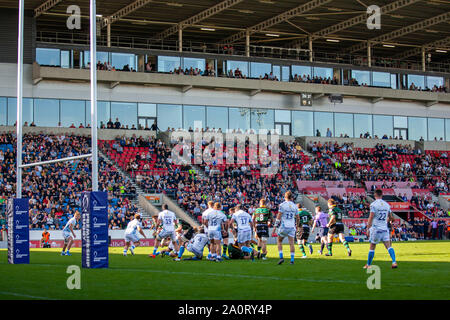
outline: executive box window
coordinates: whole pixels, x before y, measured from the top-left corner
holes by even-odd
[[[59,49],[41,48],[36,48],[36,61],[39,65],[44,66],[61,66],[61,60],[60,51]]]
[[[251,128],[254,129],[256,134],[259,134],[261,129],[261,134],[265,134],[269,131],[273,131],[274,127],[274,110],[272,109],[251,109]]]
[[[367,132],[372,138],[372,115],[366,114],[354,114],[354,135],[356,138],[363,137]]]
[[[111,56],[112,56],[111,61],[112,59],[111,65],[117,70],[124,70],[124,69],[127,65],[131,72],[131,69],[136,70],[136,55],[132,54],[118,53],[112,53]]]
[[[444,119],[430,118],[428,118],[428,140],[432,141],[433,140],[438,140],[438,141],[442,138],[443,141],[444,139],[444,134],[445,128]]]
[[[248,77],[249,71],[249,64],[248,62],[240,61],[236,61],[230,60],[228,61],[227,62],[227,74],[231,72],[230,71],[233,73],[233,77],[234,75],[236,70],[239,69],[241,72],[242,76],[244,76]]]
[[[343,137],[347,134],[350,138],[354,136],[353,129],[353,114],[341,113],[335,113],[334,116],[335,132],[335,136],[338,137]]]
[[[157,69],[158,67],[158,72],[172,72],[180,67],[180,57],[166,56],[158,56],[158,64]]]
[[[36,126],[51,127],[57,127],[59,120],[59,99],[34,99],[34,122]]]
[[[139,103],[138,106],[138,116],[141,117],[155,117],[157,116],[156,109],[156,104],[143,103]]]
[[[289,81],[290,73],[290,67],[288,66],[282,66],[281,69],[281,81],[287,81],[285,82]]]
[[[291,72],[292,77],[295,77],[296,74],[299,77],[308,77],[309,75],[310,79],[312,74],[312,69],[310,66],[306,66],[292,65],[291,68],[292,74]]]
[[[240,129],[243,133],[244,132],[250,128],[250,109],[248,108],[229,108],[229,129],[234,129],[238,130]]]
[[[372,72],[372,85],[374,86],[383,87],[387,87],[387,88],[391,87],[391,75],[390,73],[380,72]]]
[[[97,123],[98,127],[101,127],[102,122],[104,124],[106,128],[108,121],[111,119],[114,124],[115,120],[111,118],[111,113],[110,102],[108,101],[97,101]],[[91,124],[91,105],[90,100],[87,100],[86,103],[86,122],[85,120],[86,126]]]
[[[24,98],[22,104],[22,115],[23,123],[27,122],[29,124],[34,121],[33,117],[34,119],[33,99],[29,98]],[[17,99],[15,98],[8,98],[7,101],[8,106],[7,125],[12,126],[16,123],[17,115]]]
[[[207,117],[207,122],[206,126],[212,129],[218,129],[220,128],[224,133],[229,128],[228,123],[228,108],[226,107],[207,107],[206,115]]]
[[[71,51],[63,50],[61,50],[61,67],[64,68],[70,68],[71,66]]]
[[[427,122],[426,118],[416,117],[408,117],[408,127],[409,139],[411,140],[415,140],[419,141],[421,138],[425,140],[427,140]]]
[[[438,88],[444,85],[444,78],[441,77],[427,76],[427,87],[432,90],[435,85]]]
[[[371,85],[370,77],[370,73],[369,71],[355,70],[351,70],[351,75],[352,79],[355,79],[358,83],[358,85]]]
[[[7,98],[3,97],[0,97],[0,125],[7,125]]]
[[[157,109],[158,123],[159,130],[166,131],[169,127],[170,129],[174,128],[175,130],[182,127],[182,106],[180,105],[158,104]]]
[[[333,79],[333,69],[331,68],[315,67],[313,68],[314,72],[314,77],[319,77],[325,79],[329,79],[327,78]]]
[[[266,73],[268,76],[271,72],[271,64],[267,63],[251,62],[250,65],[250,73],[252,78],[255,78],[264,77]]]
[[[272,68],[273,76],[277,78],[279,80],[281,80],[281,67],[279,66],[275,66],[275,64]]]
[[[183,128],[186,129],[192,128],[194,130],[198,128],[201,129],[201,128],[205,128],[205,107],[203,106],[185,106],[187,105],[183,106]]]
[[[60,120],[62,127],[69,127],[73,124],[77,127],[79,127],[81,123],[85,127],[85,100],[60,100],[60,105],[61,109]],[[90,116],[90,111],[89,114]]]
[[[292,114],[292,134],[295,136],[314,136],[313,129],[313,112],[309,111],[293,111]]]
[[[137,103],[115,102],[111,102],[111,117],[115,123],[115,119],[118,118],[120,122],[126,129],[127,125],[130,130],[134,124],[135,129],[137,126]]]
[[[331,130],[331,135],[334,136],[333,131],[334,133],[333,113],[325,112],[315,112],[314,115],[314,136],[318,135],[317,134],[317,129],[320,133],[320,136],[325,137],[329,128],[330,132]]]
[[[183,65],[184,69],[188,69],[188,71],[191,67],[194,71],[196,68],[202,72],[205,71],[205,59],[193,58],[183,58]]]
[[[408,75],[408,90],[410,87],[411,89],[415,88],[419,89],[424,89],[425,87],[425,77],[420,75]],[[411,88],[412,86],[414,88]]]
[[[103,64],[106,62],[107,64],[109,61],[109,53],[107,52],[102,52],[98,51],[96,54],[97,58],[95,62],[96,66],[98,62],[99,62]],[[84,51],[84,57],[83,61],[84,63],[84,67],[86,68],[88,67],[88,63],[90,63],[90,51]]]
[[[450,141],[450,119],[445,119],[445,127],[446,137],[446,141]]]
[[[385,135],[389,138],[393,136],[393,118],[392,116],[382,115],[373,115],[373,124],[374,136],[378,136],[380,139]]]
[[[289,110],[275,110],[275,122],[284,123],[291,123],[291,111]]]

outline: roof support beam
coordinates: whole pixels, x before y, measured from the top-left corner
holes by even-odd
[[[227,9],[230,7],[236,5],[244,0],[225,0],[212,7],[205,10],[201,12],[182,21],[178,24],[171,27],[156,35],[153,39],[159,39],[161,40],[173,34],[177,33],[180,28],[184,28],[195,24],[210,17]]]
[[[373,104],[377,104],[376,103],[381,101],[385,98],[381,97],[379,97],[371,99],[371,103]]]
[[[181,92],[185,93],[186,92],[192,89],[194,87],[191,85],[186,85],[181,88]]]
[[[153,0],[137,0],[117,11],[110,16],[104,19],[101,24],[101,28],[104,28],[106,25],[111,24],[115,22],[121,18],[126,16],[151,2]]]
[[[256,90],[251,90],[249,94],[250,96],[254,96],[262,91],[259,89],[254,89]]]
[[[62,1],[63,0],[47,0],[34,10],[34,17],[38,17],[52,8]]]
[[[412,33],[418,31],[422,30],[434,25],[445,22],[450,20],[450,11],[442,14],[420,22],[398,29],[386,34],[373,38],[369,40],[372,44],[376,43],[380,43]],[[345,52],[354,52],[362,50],[367,48],[367,42],[362,42],[350,47],[343,50]]]
[[[440,102],[436,100],[434,101],[430,101],[426,103],[426,107],[430,107],[434,105],[439,103]]]
[[[368,16],[366,12],[357,16],[315,32],[312,34],[313,40],[316,39],[322,38],[328,35],[347,29],[351,27],[362,23],[366,23]],[[382,15],[397,10],[401,8],[415,3],[422,0],[398,0],[380,8],[380,9]],[[301,39],[293,42],[288,47],[298,48],[306,44],[308,40]]]
[[[423,46],[423,48],[428,49],[444,47],[450,44],[450,36],[443,39],[428,43]],[[417,48],[411,49],[394,56],[395,60],[396,59],[402,60],[408,58],[408,57],[417,55],[421,54],[422,50],[422,48]]]
[[[268,19],[246,29],[249,31],[250,35],[251,34],[262,31],[272,26],[280,23],[314,9],[324,5],[332,1],[333,0],[313,0],[290,10]],[[245,37],[246,35],[246,31],[242,31],[221,41],[221,43],[228,44],[232,43]]]

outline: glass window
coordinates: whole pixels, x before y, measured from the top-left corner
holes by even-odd
[[[370,73],[369,71],[355,70],[351,70],[352,76],[352,78],[356,80],[359,86],[360,85],[371,85],[370,78]]]
[[[275,110],[275,122],[281,122],[290,123],[291,121],[291,111],[289,110]]]
[[[329,79],[327,78],[333,79],[333,70],[332,68],[314,67],[314,77],[320,77],[323,79]]]
[[[380,72],[372,72],[373,81],[372,85],[374,86],[383,87],[391,87],[391,77],[390,73]]]
[[[174,128],[175,130],[182,127],[182,106],[178,105],[158,104],[157,113],[158,117],[157,122],[158,120],[158,126],[162,131],[166,131],[170,126],[170,129]]]
[[[156,117],[156,104],[140,103],[138,105],[138,116],[143,117]]]
[[[226,132],[228,128],[228,108],[224,107],[207,107],[207,122],[206,126],[210,128],[221,129],[222,132]]]
[[[295,136],[314,136],[313,129],[313,112],[309,111],[293,111],[292,114],[292,134]]]
[[[197,67],[198,70],[203,72],[205,69],[205,59],[193,58],[183,58],[183,63],[184,69],[188,69],[188,71],[191,67],[194,71]]]
[[[243,132],[244,132],[250,128],[250,109],[246,108],[229,108],[229,129],[234,129],[238,130],[239,129]]]
[[[250,65],[250,73],[252,78],[256,78],[263,77],[263,79],[266,74],[269,75],[271,72],[271,64],[267,63],[251,62]]]
[[[274,110],[272,109],[251,109],[251,128],[255,130],[257,134],[261,132],[259,131],[260,129],[262,134],[264,134],[274,129]]]
[[[247,76],[247,78],[249,73],[248,70],[249,66],[248,68],[249,63],[248,62],[240,61],[235,61],[229,60],[231,61],[227,61],[227,72],[228,74],[231,70],[234,76],[234,72],[238,69],[240,70],[243,76]]]
[[[325,112],[315,112],[314,115],[314,122],[315,130],[314,135],[316,136],[318,130],[319,132],[321,137],[329,136],[333,136],[333,113]]]
[[[427,140],[427,123],[426,118],[414,117],[408,117],[408,132],[409,140],[414,140],[419,141],[422,137],[422,139]]]
[[[98,63],[99,60],[102,63],[109,62],[109,58],[108,57],[109,53],[107,52],[99,52],[99,50],[96,54],[97,55],[97,59],[96,63]],[[84,51],[84,66],[87,67],[87,65],[90,61],[90,51]]]
[[[309,76],[310,78],[312,73],[311,69],[313,69],[309,66],[304,66],[292,65],[292,77],[294,77],[296,75],[300,77],[304,77],[303,76],[307,77]]]
[[[273,66],[272,70],[274,78],[275,76],[278,81],[281,79],[281,67],[279,66]]]
[[[363,136],[368,132],[371,137],[372,137],[372,115],[366,114],[354,114],[354,136],[357,138],[361,137],[361,135]]]
[[[444,86],[444,78],[440,77],[427,76],[427,87],[432,90],[435,85],[438,89],[440,86]]]
[[[0,125],[7,125],[7,98],[3,97],[0,97]]]
[[[373,115],[373,123],[374,137],[376,134],[376,136],[381,139],[385,134],[388,138],[393,136],[393,117],[391,116],[379,115]]]
[[[397,75],[395,74],[391,74],[391,88],[393,89],[397,89]]]
[[[137,103],[115,102],[111,102],[111,117],[114,123],[117,117],[120,123],[126,128],[128,126],[129,129],[131,129],[133,125],[137,129]]]
[[[350,136],[348,137],[353,137],[353,114],[340,113],[336,113],[334,114],[335,132],[335,136],[338,137],[343,137],[346,135]]]
[[[281,81],[289,81],[290,73],[290,67],[288,66],[283,66],[282,65],[281,70],[282,68]]]
[[[33,120],[34,111],[33,106],[33,99],[29,98],[23,98],[22,110],[22,114],[23,122],[27,122],[29,124],[34,121]],[[17,98],[9,98],[7,99],[8,107],[8,124],[9,126],[13,126],[16,122],[17,116]]]
[[[446,137],[446,141],[450,141],[450,119],[445,119],[445,125]]]
[[[128,70],[129,68],[131,72],[131,69],[136,70],[136,57],[134,54],[118,53],[112,53],[112,61],[111,65],[117,69],[115,70],[124,70],[125,66],[128,66]]]
[[[108,101],[97,101],[97,124],[99,128],[103,122],[106,128],[107,123],[110,119],[114,122],[111,118],[110,109],[110,102]],[[91,105],[90,100],[86,100],[86,126],[91,124]]]
[[[34,116],[35,114],[34,121],[36,126],[49,127],[57,127],[59,120],[59,100],[55,99],[34,99]]]
[[[64,68],[70,68],[70,51],[62,50],[61,53],[61,67]]]
[[[425,89],[425,77],[420,75],[408,75],[408,88],[409,88],[413,85],[417,88]]]
[[[407,128],[407,117],[399,116],[394,116],[394,128]]]
[[[63,127],[70,127],[73,123],[75,127],[79,127],[80,123],[85,126],[85,100],[60,100],[61,110],[61,116],[60,122]]]
[[[195,130],[197,128],[205,128],[205,107],[203,106],[183,106],[183,129],[187,129],[191,128]],[[195,123],[197,122],[202,122],[200,123]]]
[[[164,56],[158,56],[158,64],[157,69],[158,67],[158,72],[172,72],[180,67],[180,57]]]
[[[59,66],[61,65],[60,58],[60,50],[58,49],[42,48],[36,48],[36,61],[39,65],[46,66]]]
[[[430,118],[428,118],[428,140],[433,141],[431,140],[436,140],[435,139],[439,141],[440,139],[444,140],[444,119]]]

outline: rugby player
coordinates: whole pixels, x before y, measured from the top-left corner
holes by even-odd
[[[375,252],[376,245],[381,241],[383,242],[392,260],[392,268],[398,268],[394,249],[391,246],[391,241],[388,226],[388,222],[393,222],[394,218],[391,211],[390,205],[386,201],[382,200],[382,189],[377,189],[374,193],[375,201],[370,204],[370,213],[367,226],[369,233],[370,248],[369,251],[367,264],[363,267],[367,269],[371,267]]]
[[[254,249],[252,249],[252,251],[250,255],[244,253],[237,243],[233,243],[235,244],[229,244],[228,249],[230,259],[250,259],[254,261],[255,254],[259,260],[260,257],[260,252],[259,252]],[[253,240],[250,242],[253,244],[258,244]]]
[[[309,212],[302,208],[300,204],[297,204],[298,210],[298,214],[296,217],[297,227],[297,231],[296,235],[299,248],[302,254],[302,258],[307,258],[304,246],[309,246],[310,255],[313,251],[312,245],[308,241],[309,236],[310,232],[310,226],[312,222],[312,217]]]
[[[174,247],[174,251],[178,252],[178,246],[176,242],[175,226],[177,222],[176,214],[169,210],[168,209],[168,205],[163,203],[162,208],[164,210],[159,213],[157,221],[157,225],[162,225],[162,229],[157,235],[153,252],[154,253],[149,256],[154,258],[160,253],[157,251],[162,239],[170,238],[171,241]]]
[[[197,232],[194,237],[188,242],[183,244],[183,250],[181,250],[181,247],[177,258],[174,259],[174,261],[181,261],[181,258],[184,251],[184,247],[186,244],[186,249],[190,252],[194,254],[194,256],[189,258],[185,258],[182,260],[201,260],[203,256],[204,247],[209,243],[209,240],[205,233],[205,229],[202,225],[198,230],[198,234]]]
[[[348,243],[345,239],[344,234],[344,225],[342,221],[342,214],[341,210],[337,206],[336,200],[330,198],[328,201],[329,213],[330,219],[327,225],[328,229],[328,239],[327,248],[328,252],[325,256],[332,256],[332,241],[334,234],[338,234],[339,238],[347,250],[349,256],[351,256],[352,251],[351,250]]]
[[[245,211],[241,209],[241,205],[239,204],[235,207],[235,211],[230,221],[230,225],[236,222],[237,226],[237,241],[238,245],[245,254],[251,254],[253,250],[250,247],[250,243],[252,239],[252,234],[253,224],[251,216]]]
[[[284,262],[282,247],[283,249],[282,243],[283,239],[287,236],[289,241],[290,249],[290,253],[291,257],[290,264],[294,264],[295,248],[294,240],[296,231],[295,224],[295,217],[297,213],[297,207],[293,201],[293,195],[291,191],[287,191],[285,194],[285,201],[279,205],[279,211],[275,223],[275,227],[278,228],[277,235],[278,235],[277,240],[279,255],[280,260],[278,262],[278,266]]]
[[[208,260],[213,261],[222,261],[221,254],[220,256],[221,247],[222,233],[222,229],[227,228],[227,218],[221,210],[221,204],[217,202],[214,205],[214,210],[210,211],[204,218],[203,220],[208,229],[208,237],[211,243],[211,258],[208,258]]]
[[[266,200],[261,198],[259,208],[257,208],[253,214],[253,221],[255,234],[258,241],[257,246],[259,251],[263,250],[261,256],[263,260],[267,260],[267,241],[269,237],[269,227],[272,222],[272,218],[270,210],[266,206]]]
[[[185,245],[191,240],[196,232],[196,228],[194,228],[187,223],[182,220],[179,222],[181,222],[177,230],[178,234],[177,236],[177,240],[180,245],[180,248],[178,252],[178,258],[182,258],[181,257],[185,249]]]
[[[328,214],[322,211],[321,210],[320,206],[316,206],[315,209],[316,214],[314,220],[313,227],[312,225],[311,233],[314,231],[316,226],[319,227],[319,235],[321,243],[321,249],[317,251],[322,255],[324,247],[327,245],[327,240],[328,226],[327,228],[328,220]]]
[[[71,256],[70,251],[71,248],[73,244],[76,237],[73,228],[81,217],[81,215],[79,211],[75,211],[74,217],[71,218],[67,223],[63,229],[64,245],[61,254],[61,256]],[[67,247],[67,251],[65,253],[65,251]]]
[[[147,237],[146,236],[143,231],[141,221],[141,217],[139,213],[135,214],[134,219],[129,222],[125,231],[125,245],[123,253],[124,256],[128,256],[127,255],[128,248],[133,256],[134,254],[134,248],[140,244],[140,239],[137,233],[138,232],[145,238]]]
[[[208,204],[208,209],[205,210],[202,214],[202,224],[204,227],[205,235],[208,236],[208,229],[205,222],[206,220],[205,218],[209,213],[210,212],[214,210],[213,205],[214,207],[214,202],[212,201],[208,201],[207,206]],[[209,251],[208,255],[208,259],[211,259],[212,256],[211,251],[211,242],[208,246],[208,251]]]

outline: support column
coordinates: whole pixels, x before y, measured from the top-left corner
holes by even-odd
[[[111,47],[111,25],[110,21],[108,21],[107,28],[107,47]]]
[[[179,26],[178,33],[178,51],[181,52],[182,52],[182,51],[183,43],[182,45],[183,39],[182,28],[183,27]]]
[[[91,109],[91,127],[92,161],[92,191],[98,191],[98,151],[97,128],[97,89],[96,56],[97,49],[96,47],[97,43],[96,30],[96,0],[90,0],[90,71],[90,87]]]
[[[245,49],[246,57],[250,57],[250,34],[249,30],[246,30],[246,36]]]
[[[17,77],[17,115],[16,128],[17,142],[16,149],[17,147],[16,162],[16,198],[22,198],[22,133],[22,111],[23,89],[23,48],[24,40],[23,42],[24,22],[24,0],[19,0],[18,27],[18,54]]]
[[[367,50],[368,63],[368,67],[371,67],[371,43],[372,42],[368,41]]]
[[[309,45],[309,61],[312,62],[313,62],[313,53],[312,38],[310,35],[308,39]]]
[[[426,71],[426,52],[424,47],[422,47],[422,53],[421,51],[422,57],[422,71]]]

